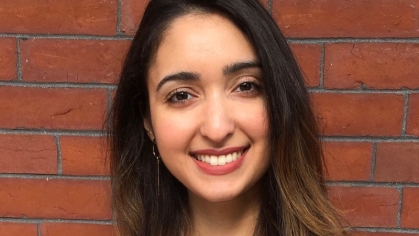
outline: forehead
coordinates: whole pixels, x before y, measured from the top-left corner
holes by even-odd
[[[174,20],[171,24],[157,50],[155,58],[150,68],[150,74],[153,77],[162,78],[166,73],[170,73],[182,71],[188,71],[205,72],[206,69],[218,70],[227,65],[240,61],[257,61],[256,55],[252,46],[248,40],[240,30],[228,19],[218,14],[188,14]]]

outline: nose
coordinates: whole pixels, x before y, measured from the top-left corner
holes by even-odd
[[[212,101],[208,101],[205,107],[205,111],[203,115],[203,120],[201,125],[200,130],[201,135],[215,143],[221,143],[227,139],[234,131],[235,127],[234,120],[232,116],[231,112],[229,112],[227,101],[220,99],[213,99]]]

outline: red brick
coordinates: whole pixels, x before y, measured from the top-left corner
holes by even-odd
[[[310,1],[302,0],[275,0],[273,3],[273,14],[281,28],[287,36],[294,37],[419,37],[418,27],[419,3],[417,0],[379,0],[375,1],[367,0],[314,0]]]
[[[109,164],[106,158],[106,143],[103,138],[91,137],[61,137],[60,139],[62,158],[62,162],[63,174],[72,175],[109,175]]]
[[[17,51],[16,40],[11,38],[0,38],[0,80],[9,80],[16,79],[17,77]]]
[[[374,43],[353,44],[346,43],[344,44],[332,44],[326,45],[325,58],[325,69],[324,86],[328,88],[360,88],[363,83],[367,88],[382,89],[419,88],[419,80],[416,78],[419,73],[419,56],[419,44]]]
[[[18,0],[3,0],[0,9],[0,32],[13,33],[28,33],[51,34],[78,34],[101,35],[114,35],[116,30],[116,22],[117,0],[59,0],[44,2],[46,1]]]
[[[375,181],[396,182],[419,182],[419,143],[378,143],[377,148],[377,152],[375,174]]]
[[[146,6],[148,4],[149,0],[122,0],[121,5],[121,31],[128,35],[134,35],[137,29],[140,22]]]
[[[401,132],[403,113],[404,99],[402,95],[386,94],[349,94],[327,93],[313,93],[314,102],[314,106],[321,128],[326,135],[355,135],[388,136],[398,136]]]
[[[13,87],[0,87],[0,125],[3,128],[35,128],[58,129],[101,129],[103,116],[107,106],[107,91],[103,89],[87,89],[35,88]]]
[[[22,173],[45,174],[53,174],[57,173],[57,149],[55,143],[54,138],[50,136],[13,135],[0,135],[0,172],[5,173]]]
[[[291,47],[299,63],[307,84],[310,88],[311,87],[319,86],[320,82],[320,75],[321,53],[322,49],[321,45],[310,45],[296,44],[292,44]]]
[[[415,136],[419,136],[419,94],[411,94],[409,95],[408,112],[407,120],[406,133]]]
[[[77,40],[43,39],[33,39],[29,40],[21,41],[21,52],[23,80],[27,81],[48,82],[74,82],[87,83],[92,82],[111,83],[115,83],[119,75],[122,64],[129,41],[93,40]]]
[[[1,235],[4,236],[37,236],[37,225],[35,224],[18,223],[14,223],[0,222]]]
[[[330,180],[354,180],[358,181],[365,180],[369,180],[371,171],[372,145],[371,143],[360,143],[338,142],[325,142],[324,145],[325,162],[326,162],[328,173],[327,178]]]
[[[110,192],[109,183],[105,181],[75,180],[41,179],[0,179],[0,186],[2,186],[0,190],[0,215],[4,217],[50,218],[71,219],[85,219],[108,220],[111,218],[110,202],[109,197]]]
[[[402,207],[401,222],[401,226],[407,228],[419,228],[419,188],[411,188],[405,187],[403,190],[403,200]]]
[[[81,236],[114,236],[116,235],[115,231],[114,226],[110,225],[90,224],[66,223],[42,223],[41,226],[41,236],[75,236],[73,235]]]
[[[349,224],[354,227],[395,227],[397,223],[398,202],[399,202],[400,195],[396,189],[381,187],[331,187],[330,190],[329,195],[333,204],[343,213],[343,218],[348,221]]]

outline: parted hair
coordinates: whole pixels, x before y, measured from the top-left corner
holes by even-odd
[[[110,155],[113,211],[116,224],[121,236],[176,236],[189,235],[192,229],[186,188],[160,163],[160,191],[157,195],[157,169],[156,160],[153,154],[153,143],[147,135],[143,122],[149,115],[149,105],[147,83],[149,67],[166,32],[176,18],[189,14],[218,14],[228,19],[238,27],[251,43],[257,55],[263,74],[263,85],[269,129],[268,134],[268,155],[270,166],[261,180],[262,188],[262,202],[254,234],[260,236],[283,235],[289,236],[328,235],[343,235],[344,231],[341,226],[334,210],[328,199],[323,174],[323,156],[316,122],[302,75],[286,40],[272,17],[258,0],[151,0],[146,8],[125,60],[107,124]]]

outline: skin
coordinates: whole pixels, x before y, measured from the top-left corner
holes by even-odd
[[[261,85],[262,73],[258,65],[258,59],[250,43],[237,27],[228,20],[219,15],[211,14],[190,14],[176,19],[171,25],[157,51],[155,59],[150,67],[148,81],[148,87],[150,103],[150,119],[144,120],[144,124],[151,138],[155,140],[162,160],[169,170],[188,190],[195,235],[252,235],[260,207],[259,196],[260,190],[258,182],[268,168],[269,162],[266,154],[267,118]],[[204,172],[197,167],[193,154],[200,150],[220,150],[230,147],[247,147],[247,153],[240,166],[231,173],[220,175],[212,175]],[[227,68],[244,62],[253,65],[226,73]],[[178,76],[181,71],[196,76],[188,79]]]

